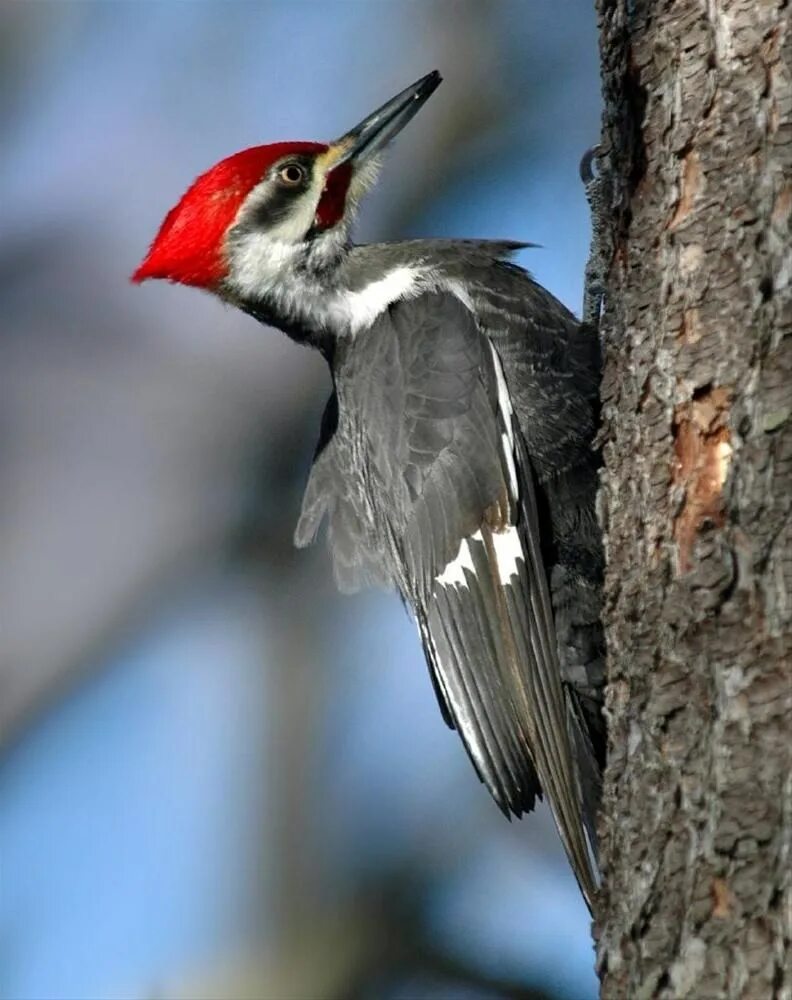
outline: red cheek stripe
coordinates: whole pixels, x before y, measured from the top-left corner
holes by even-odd
[[[329,228],[337,224],[342,218],[344,214],[346,198],[352,175],[352,169],[349,163],[344,163],[332,170],[326,179],[325,187],[316,210],[316,223],[319,228]]]

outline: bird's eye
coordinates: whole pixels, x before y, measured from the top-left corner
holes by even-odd
[[[305,171],[303,167],[298,164],[290,163],[281,167],[278,172],[278,177],[281,183],[289,187],[294,187],[302,183],[305,178]]]

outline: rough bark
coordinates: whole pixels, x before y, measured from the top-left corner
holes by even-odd
[[[605,470],[601,497],[608,563],[606,590],[610,744],[602,822],[604,886],[596,927],[603,997],[616,998],[790,997],[790,882],[792,651],[792,323],[790,214],[792,210],[792,107],[790,10],[785,0],[598,0],[605,100],[604,147],[612,168],[611,229],[614,239],[603,322],[606,362],[603,396]]]

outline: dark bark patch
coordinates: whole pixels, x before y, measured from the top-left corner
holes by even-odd
[[[759,290],[763,304],[767,302],[773,297],[773,282],[771,277],[766,275],[759,281]]]

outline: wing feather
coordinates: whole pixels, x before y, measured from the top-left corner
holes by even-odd
[[[528,812],[544,791],[585,896],[591,901],[598,877],[585,832],[593,823],[578,765],[583,735],[562,684],[531,460],[513,412],[497,352],[466,307],[451,295],[435,293],[397,304],[341,351],[334,370],[338,401],[338,431],[315,462],[297,535],[299,542],[312,537],[324,512],[330,517],[329,535],[339,581],[347,585],[377,577],[394,582],[415,614],[436,692],[446,721],[457,730],[480,777],[506,815]]]

